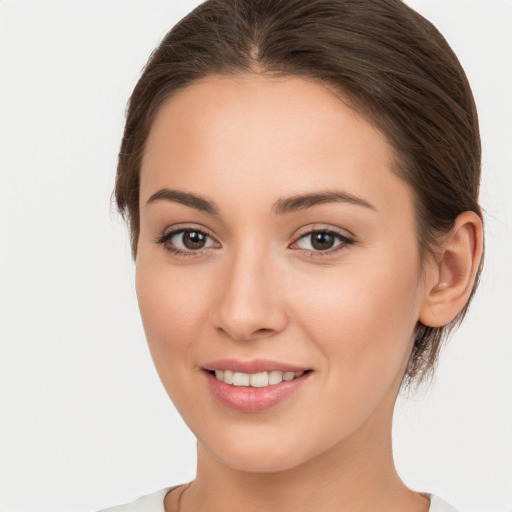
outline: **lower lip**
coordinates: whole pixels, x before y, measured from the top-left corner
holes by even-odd
[[[297,391],[309,377],[312,372],[307,372],[301,376],[290,381],[284,381],[280,383],[260,388],[254,387],[236,386],[228,384],[218,379],[206,370],[205,373],[206,377],[211,390],[218,400],[224,405],[230,408],[243,412],[258,412],[269,408],[277,404]]]

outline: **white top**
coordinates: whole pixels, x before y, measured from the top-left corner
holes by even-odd
[[[178,486],[166,488],[149,495],[144,496],[131,503],[113,507],[99,511],[97,512],[165,512],[164,505],[164,496],[170,491]],[[425,493],[425,495],[432,501],[428,512],[457,512],[457,510],[436,496],[431,494]]]

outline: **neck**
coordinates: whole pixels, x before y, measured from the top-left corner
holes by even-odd
[[[372,512],[427,512],[429,508],[428,499],[408,489],[397,474],[392,455],[391,430],[391,414],[386,422],[387,428],[383,429],[382,418],[375,418],[349,438],[325,452],[293,468],[269,473],[258,473],[236,469],[222,463],[199,442],[197,475],[184,496],[180,512],[201,511],[218,512],[228,510],[243,510],[247,512],[266,510],[277,510],[281,512],[338,511],[348,510],[355,512],[372,510]]]

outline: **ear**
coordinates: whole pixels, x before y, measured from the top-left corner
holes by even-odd
[[[441,327],[452,321],[463,308],[470,296],[483,253],[483,226],[480,217],[472,211],[467,211],[458,216],[452,229],[436,255],[434,260],[427,269],[425,297],[420,312],[419,321],[424,325],[431,327]]]

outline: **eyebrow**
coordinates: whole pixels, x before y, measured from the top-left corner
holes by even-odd
[[[280,215],[290,213],[307,209],[317,205],[329,203],[346,203],[364,207],[375,211],[375,207],[365,200],[349,193],[338,191],[327,190],[304,195],[299,195],[284,199],[279,199],[273,206],[273,210],[275,214]]]
[[[289,198],[276,200],[271,210],[277,215],[283,215],[299,211],[302,211],[317,205],[329,203],[344,203],[364,207],[373,210],[377,209],[367,201],[352,194],[340,191],[327,190],[303,195],[297,195]],[[146,205],[162,200],[176,202],[203,212],[218,216],[220,213],[220,209],[214,202],[199,195],[172,189],[164,188],[155,193],[147,200]]]
[[[195,209],[201,211],[214,215],[219,215],[220,211],[217,205],[213,202],[203,197],[194,194],[166,188],[163,188],[152,195],[145,204],[147,205],[160,200],[164,200],[176,202]]]

